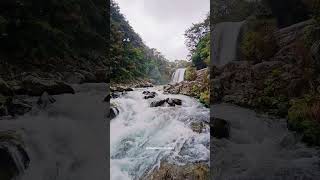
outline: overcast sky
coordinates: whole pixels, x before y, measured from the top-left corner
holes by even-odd
[[[119,4],[121,12],[126,18],[135,31],[139,34],[148,47],[155,48],[161,52],[168,60],[182,59],[187,59],[188,51],[184,43],[185,41],[184,34],[185,30],[195,23],[201,22],[209,12],[210,8],[210,0],[114,0]]]

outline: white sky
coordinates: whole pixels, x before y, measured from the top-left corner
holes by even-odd
[[[197,23],[202,21],[210,11],[210,0],[114,0],[119,4],[121,13],[125,16],[133,28],[141,37],[149,48],[155,48],[163,54],[168,60],[186,59],[188,52],[187,48],[184,43],[185,42],[184,33],[193,23]]]

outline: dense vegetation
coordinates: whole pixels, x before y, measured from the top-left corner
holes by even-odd
[[[108,23],[107,18],[107,3],[103,0],[77,0],[67,1],[49,0],[45,1],[37,0],[2,0],[0,3],[0,49],[1,67],[2,73],[6,73],[10,67],[19,71],[19,68],[28,71],[38,70],[45,71],[65,71],[81,65],[85,68],[89,66],[84,64],[95,64],[102,67],[107,65],[106,51],[107,35],[106,28]]]
[[[190,52],[189,56],[191,60],[193,66],[197,68],[198,70],[204,68],[208,66],[210,61],[210,21],[209,14],[206,19],[202,22],[194,24],[188,29],[186,30],[185,34],[186,40],[186,44]]]
[[[246,20],[242,33],[240,41],[240,60],[250,61],[250,65],[244,70],[233,68],[229,70],[234,73],[240,73],[246,81],[238,84],[243,86],[247,82],[252,83],[256,83],[252,92],[250,92],[250,102],[239,104],[256,108],[265,112],[271,112],[288,118],[288,125],[290,129],[301,133],[304,141],[311,145],[320,145],[320,124],[319,120],[320,114],[319,102],[320,85],[318,79],[320,76],[320,26],[319,22],[320,16],[320,0],[265,0],[257,1],[231,0],[223,1],[221,0],[211,4],[212,11],[211,20],[214,29],[214,24],[225,21],[241,21]],[[312,19],[300,30],[291,28],[292,32],[280,31],[281,28]],[[256,73],[254,79],[250,79],[250,75],[244,75],[247,73],[255,73],[255,67],[264,67],[264,72],[260,71],[261,77]],[[282,64],[275,67],[271,67],[264,66],[269,63],[275,63]],[[245,97],[241,97],[239,101],[246,101]],[[226,84],[234,81],[231,78]],[[295,31],[302,33],[298,35]],[[222,93],[220,91],[212,93]],[[286,67],[292,67],[287,70]],[[278,33],[282,33],[280,37]]]
[[[110,50],[111,74],[111,79],[118,82],[138,78],[145,78],[147,77],[153,79],[155,83],[165,83],[169,81],[171,77],[170,76],[172,72],[172,63],[165,59],[163,55],[155,49],[151,49],[145,45],[140,37],[132,28],[129,23],[121,13],[119,7],[116,3],[112,1],[111,4],[111,46]]]

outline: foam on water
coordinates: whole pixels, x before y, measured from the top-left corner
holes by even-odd
[[[111,133],[111,180],[121,180],[138,179],[146,173],[154,168],[158,167],[162,160],[179,164],[184,164],[190,162],[209,161],[209,146],[210,136],[208,127],[203,133],[199,134],[192,131],[189,123],[198,121],[209,122],[209,110],[201,105],[197,100],[183,95],[165,95],[159,90],[153,88],[148,91],[156,91],[158,94],[155,99],[144,100],[142,95],[143,89],[136,90],[111,101],[117,104],[120,110],[119,115],[111,121],[110,129]],[[169,97],[174,98],[178,98],[182,100],[182,106],[170,107],[149,107],[152,101],[165,99]],[[162,150],[147,149],[151,147],[174,148],[172,149],[160,149]]]

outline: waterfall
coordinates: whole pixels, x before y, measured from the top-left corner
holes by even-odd
[[[177,70],[173,73],[171,83],[178,83],[184,81],[185,70],[187,69],[184,68],[177,68],[179,69],[175,69]]]
[[[218,66],[222,66],[226,64],[231,61],[236,60],[237,56],[238,41],[240,32],[243,24],[244,24],[244,21],[240,22],[223,22],[215,25],[214,28],[213,33],[211,33],[212,38],[213,42],[211,52],[213,55],[211,60],[213,65]]]

